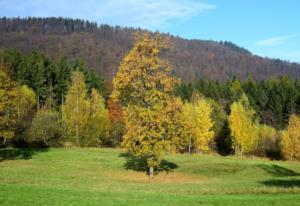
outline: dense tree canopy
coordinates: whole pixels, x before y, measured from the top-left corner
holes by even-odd
[[[177,135],[176,126],[176,114],[177,116],[181,106],[180,102],[173,94],[173,89],[176,81],[173,77],[169,76],[171,69],[167,62],[160,59],[160,51],[166,47],[165,41],[159,36],[150,37],[147,33],[137,37],[133,48],[122,61],[118,72],[113,81],[114,89],[112,96],[124,106],[125,112],[125,117],[126,133],[123,140],[123,144],[133,155],[138,156],[145,157],[150,170],[151,175],[153,172],[153,167],[159,166],[159,157],[170,149],[172,141]]]

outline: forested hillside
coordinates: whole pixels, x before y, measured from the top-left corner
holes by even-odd
[[[116,72],[122,58],[129,50],[133,43],[133,33],[141,29],[114,27],[107,25],[98,25],[94,23],[86,21],[60,18],[42,18],[14,19],[2,18],[0,21],[0,49],[11,49],[15,48],[20,49],[23,53],[28,53],[34,50],[43,54],[57,61],[64,55],[71,60],[79,58],[83,59],[86,63],[88,68],[92,68],[110,81]],[[230,42],[222,42],[195,40],[186,40],[179,37],[170,36],[172,44],[171,48],[165,56],[170,62],[174,68],[175,72],[183,81],[188,82],[203,78],[208,79],[225,80],[234,76],[244,80],[250,75],[255,79],[264,79],[274,76],[288,75],[294,78],[300,76],[300,64],[265,58],[253,55],[248,51]]]

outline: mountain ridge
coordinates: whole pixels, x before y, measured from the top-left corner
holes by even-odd
[[[71,59],[81,58],[86,62],[87,66],[104,76],[106,79],[111,80],[116,72],[120,62],[123,57],[130,49],[133,43],[133,33],[138,32],[148,31],[137,28],[114,26],[114,27],[104,24],[99,25],[95,22],[91,22],[78,19],[60,18],[51,17],[47,18],[6,18],[4,17],[0,19],[0,50],[17,48],[24,53],[28,53],[34,50],[42,53],[54,59],[58,59],[62,56],[66,56]],[[223,81],[234,76],[242,80],[250,76],[258,80],[287,75],[293,78],[300,78],[300,64],[253,55],[250,51],[231,42],[218,42],[210,40],[186,39],[168,34],[161,34],[170,37],[172,45],[168,53],[164,55],[170,62],[174,69],[174,73],[183,79],[184,82],[191,82],[201,78],[206,79],[219,80]]]

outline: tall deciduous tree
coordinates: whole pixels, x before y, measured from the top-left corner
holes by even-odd
[[[15,116],[16,114],[16,126],[15,130],[17,134],[16,136],[22,136],[25,131],[28,127],[34,115],[36,106],[36,96],[33,90],[28,87],[24,85],[17,88],[16,93],[15,105],[16,111]]]
[[[203,97],[197,95],[193,95],[192,103],[185,103],[183,107],[183,111],[182,115],[184,120],[183,121],[183,125],[185,129],[184,135],[187,139],[188,145],[188,150],[190,154],[192,145],[197,151],[202,152],[209,150],[209,141],[213,139],[214,132],[212,131],[213,123],[211,116],[212,110],[209,101]]]
[[[244,152],[248,152],[252,149],[255,139],[255,130],[253,126],[253,119],[254,111],[250,108],[249,103],[247,96],[244,93],[241,98],[238,102],[234,102],[231,106],[231,112],[229,117],[229,121],[231,132],[231,136],[233,137],[234,147],[236,154],[240,153],[241,156]]]
[[[7,139],[9,139],[13,138],[15,133],[14,129],[16,122],[16,107],[15,102],[16,104],[17,88],[16,83],[11,79],[7,68],[6,66],[0,63],[0,138],[4,139],[3,140],[4,145],[5,144]]]
[[[120,145],[124,131],[124,114],[122,106],[111,98],[109,98],[107,103],[108,111],[108,115],[112,125],[111,134],[111,146]]]
[[[63,120],[66,126],[68,135],[71,139],[70,140],[76,144],[80,146],[80,139],[83,137],[85,128],[88,120],[89,112],[89,103],[87,99],[87,92],[83,74],[77,70],[72,73],[71,81],[66,98],[65,104],[62,107],[63,116]]]
[[[108,117],[108,111],[105,107],[104,98],[100,95],[96,89],[92,89],[91,94],[91,96],[89,102],[89,108],[88,119],[85,131],[84,137],[82,140],[82,145],[87,146],[97,146],[102,143],[106,143],[108,141],[110,126],[111,126],[110,121]]]
[[[295,158],[299,158],[300,156],[300,118],[294,114],[289,118],[289,122],[288,127],[284,132],[283,130],[281,138],[282,149],[283,153],[291,160],[293,160]]]
[[[125,107],[125,117],[126,133],[123,142],[124,147],[135,156],[146,158],[149,169],[149,173],[152,178],[154,167],[158,167],[160,156],[166,152],[171,146],[172,139],[178,135],[177,131],[176,116],[180,110],[181,104],[179,100],[175,98],[173,90],[176,82],[174,78],[169,76],[171,69],[167,62],[160,59],[160,50],[166,48],[166,44],[160,36],[151,37],[149,34],[145,34],[136,37],[136,41],[132,49],[129,53],[122,61],[116,76],[113,81],[114,89],[112,97],[120,102]]]

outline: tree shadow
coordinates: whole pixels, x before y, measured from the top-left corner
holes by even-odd
[[[258,165],[258,167],[262,169],[268,173],[274,176],[279,177],[295,176],[299,176],[300,174],[300,173],[298,173],[290,169],[288,169],[284,167],[279,166],[275,164],[270,165],[266,165],[262,164],[263,165]]]
[[[4,149],[0,149],[0,162],[7,160],[27,159],[31,159],[33,155],[40,152],[45,152],[49,150],[47,149],[39,149],[27,148],[23,149],[11,148],[7,149],[8,148]]]
[[[300,187],[300,180],[298,179],[291,179],[289,180],[269,180],[261,182],[263,184],[267,186],[274,187],[280,187],[287,188]]]
[[[147,157],[136,157],[132,155],[129,153],[121,153],[120,156],[126,159],[126,163],[124,164],[124,168],[128,170],[130,169],[131,170],[145,172],[149,173],[148,172],[149,169],[147,165]],[[156,175],[158,172],[170,172],[175,169],[178,168],[178,165],[174,163],[168,161],[164,159],[163,158],[157,168],[155,168],[155,171]]]

